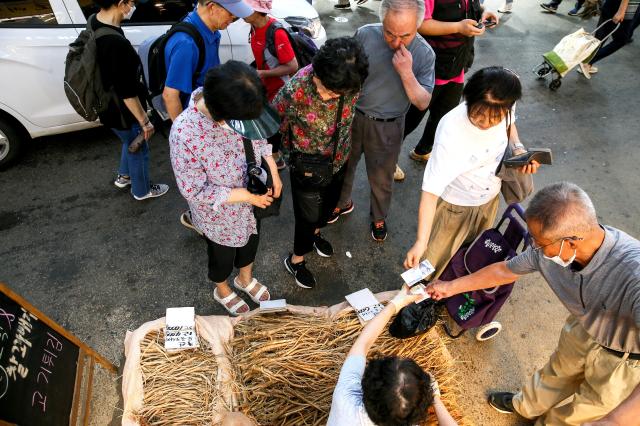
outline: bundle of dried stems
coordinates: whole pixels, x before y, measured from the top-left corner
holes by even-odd
[[[232,344],[232,364],[236,370],[235,375],[240,388],[239,409],[262,425],[325,425],[329,413],[333,390],[346,355],[362,328],[354,313],[349,312],[332,319],[311,315],[286,314],[272,315],[259,315],[240,322],[235,329],[236,336]],[[441,388],[443,402],[461,425],[468,424],[457,408],[456,398],[458,387],[455,376],[453,363],[436,330],[410,339],[400,340],[393,338],[386,331],[379,337],[370,356],[395,355],[414,359],[421,367],[435,376]],[[437,424],[433,413],[426,424]]]
[[[141,364],[144,394],[144,408],[138,413],[140,425],[168,425],[212,425],[217,414],[227,409],[224,399],[220,397],[219,385],[216,381],[218,369],[216,358],[205,340],[200,338],[200,348],[168,353],[164,348],[164,332],[160,330],[147,334],[141,344]]]

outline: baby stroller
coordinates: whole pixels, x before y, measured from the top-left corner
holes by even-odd
[[[515,203],[508,206],[496,227],[485,231],[478,236],[469,246],[463,247],[456,253],[440,276],[440,280],[449,281],[473,273],[488,265],[510,259],[528,247],[530,238],[524,222],[524,211],[519,204]],[[454,334],[446,323],[445,330],[450,337],[455,338],[459,337],[467,330],[474,328],[476,332],[475,337],[478,341],[488,340],[496,336],[502,329],[502,325],[498,322],[493,320],[513,289],[513,283],[488,289],[478,290],[456,295],[446,300],[445,304],[448,314],[457,325],[460,331]]]
[[[502,286],[460,294],[438,302],[430,299],[402,308],[390,326],[389,331],[392,336],[402,339],[411,337],[425,332],[435,325],[439,317],[439,311],[444,305],[450,318],[456,323],[455,332],[445,323],[445,330],[450,337],[458,339],[467,329],[476,328],[476,340],[483,341],[495,337],[502,329],[501,323],[493,320],[512,291],[513,283]],[[509,259],[515,256],[529,245],[529,235],[527,231],[522,207],[516,203],[508,206],[496,227],[483,232],[469,245],[459,249],[440,276],[440,280],[449,281],[467,275],[491,264]]]
[[[618,28],[619,24],[602,40],[598,40],[595,36],[597,31],[611,20],[606,20],[591,33],[587,32],[582,28],[575,32],[566,36],[549,52],[543,54],[544,61],[533,69],[533,71],[539,79],[544,79],[550,75],[552,79],[548,87],[555,92],[561,85],[561,79],[577,65],[580,63],[586,63],[593,57],[598,49]]]

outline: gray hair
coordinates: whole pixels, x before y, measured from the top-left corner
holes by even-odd
[[[417,28],[421,25],[424,19],[425,7],[424,0],[382,0],[379,12],[380,21],[383,22],[387,14],[390,10],[395,12],[409,10],[413,10],[416,12]]]
[[[598,228],[598,221],[595,209],[591,200],[585,191],[575,184],[568,182],[559,182],[547,186],[537,192],[531,200],[525,214],[527,220],[533,220],[540,224],[545,238],[554,239],[572,236],[579,236]]]

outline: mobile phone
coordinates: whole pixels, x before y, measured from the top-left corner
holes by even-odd
[[[497,25],[498,24],[494,21],[490,20],[486,20],[481,23],[487,28],[491,28]]]
[[[128,150],[130,153],[134,153],[138,152],[145,140],[144,137],[144,132],[140,132],[136,137],[128,146]]]
[[[478,22],[475,26],[476,28],[481,29],[483,28],[484,24],[482,22]]]

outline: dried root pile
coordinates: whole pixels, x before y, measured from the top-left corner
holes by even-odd
[[[225,402],[220,396],[216,382],[218,368],[215,355],[210,352],[209,346],[204,339],[200,339],[200,348],[172,353],[164,350],[164,334],[162,330],[149,333],[141,343],[141,367],[143,380],[144,398],[143,409],[138,413],[140,424],[145,426],[184,425],[212,425],[215,413],[225,409]]]
[[[240,410],[252,417],[261,425],[325,425],[329,413],[332,395],[342,364],[349,349],[361,330],[361,326],[354,313],[347,313],[333,320],[310,315],[285,314],[256,316],[241,322],[235,328],[236,336],[232,344],[232,364],[241,389],[239,398]],[[411,358],[437,378],[441,389],[443,402],[460,424],[467,424],[457,409],[456,397],[457,389],[452,361],[446,354],[443,342],[431,332],[411,339],[399,340],[392,337],[385,331],[372,350],[371,356],[394,355]],[[430,424],[435,424],[435,415],[430,415]]]

